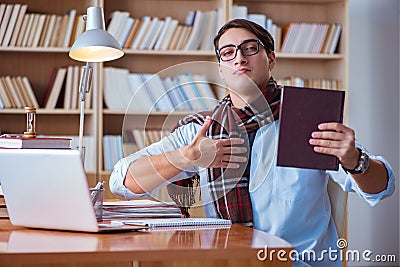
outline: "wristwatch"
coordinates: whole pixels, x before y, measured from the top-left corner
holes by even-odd
[[[356,148],[359,150],[360,154],[358,165],[353,169],[348,169],[342,166],[343,169],[347,172],[351,174],[361,174],[365,173],[369,166],[370,160],[368,154],[363,150],[359,148]]]

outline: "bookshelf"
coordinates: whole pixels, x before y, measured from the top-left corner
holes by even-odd
[[[348,85],[348,0],[205,0],[194,1],[188,0],[126,0],[122,1],[104,0],[74,0],[70,1],[54,0],[29,0],[24,2],[29,6],[26,12],[65,15],[69,9],[76,9],[76,15],[85,14],[87,7],[95,5],[103,6],[107,26],[114,11],[128,11],[131,18],[141,18],[145,16],[164,18],[169,17],[178,20],[180,24],[184,24],[189,11],[199,10],[203,12],[219,9],[223,23],[233,17],[233,6],[245,6],[249,14],[264,14],[280,27],[292,22],[319,23],[341,23],[342,30],[335,54],[283,53],[277,51],[277,65],[272,74],[277,80],[289,77],[300,77],[306,79],[335,79],[341,81],[341,89],[346,90]],[[212,84],[222,84],[217,71],[215,55],[212,50],[149,50],[125,48],[125,56],[117,60],[96,65],[96,78],[92,86],[92,106],[86,111],[85,134],[94,138],[96,146],[88,151],[95,163],[95,169],[89,177],[107,180],[110,173],[104,170],[103,157],[103,135],[122,135],[122,128],[170,129],[178,119],[192,112],[188,111],[166,112],[133,112],[122,109],[117,110],[109,109],[104,104],[104,94],[102,89],[104,85],[104,68],[111,67],[128,69],[130,73],[159,73],[162,78],[188,72],[195,74],[205,74]],[[0,54],[4,63],[0,69],[0,76],[8,75],[12,76],[23,75],[28,77],[38,99],[42,105],[52,71],[56,67],[80,64],[68,57],[69,47],[34,47],[0,46]],[[40,134],[53,135],[78,135],[79,121],[79,111],[59,108],[49,110],[38,109],[37,130]],[[1,122],[0,127],[1,132],[23,133],[26,118],[22,109],[0,109]],[[15,4],[15,1],[5,0],[4,4]],[[217,91],[221,89],[213,85],[213,89]]]

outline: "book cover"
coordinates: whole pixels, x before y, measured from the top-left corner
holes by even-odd
[[[312,132],[318,130],[318,124],[325,122],[343,122],[343,113],[345,93],[344,91],[329,90],[323,89],[304,88],[285,86],[282,93],[281,103],[278,147],[277,166],[327,170],[338,170],[339,163],[337,157],[320,153],[314,152],[313,147],[308,143]]]
[[[0,148],[50,148],[69,149],[71,140],[70,138],[47,137],[26,138],[22,137],[0,137]]]

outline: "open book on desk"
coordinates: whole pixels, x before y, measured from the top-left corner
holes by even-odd
[[[228,227],[232,224],[230,220],[215,218],[169,218],[165,219],[143,219],[135,220],[137,219],[131,220],[120,220],[110,221],[114,224],[118,224],[137,225],[146,226],[150,228],[169,227],[205,227],[209,226],[220,227]]]

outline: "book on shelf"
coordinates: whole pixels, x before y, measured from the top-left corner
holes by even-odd
[[[159,35],[154,41],[153,39],[154,44],[153,49],[155,50],[159,50],[164,39],[167,33],[168,29],[169,28],[172,21],[172,17],[168,16],[169,17],[166,17],[162,26],[160,29]]]
[[[15,46],[17,41],[18,35],[21,30],[22,23],[24,19],[26,11],[27,11],[27,6],[26,4],[22,4],[19,12],[18,17],[13,30],[12,31],[12,35],[9,44],[5,43],[6,47],[7,45],[11,46]]]
[[[31,47],[33,42],[34,36],[36,32],[38,26],[40,15],[35,13],[36,14],[32,14],[33,16],[32,24],[30,30],[27,40],[26,45],[27,47]]]
[[[75,66],[69,65],[71,66],[67,66],[67,70],[65,84],[64,97],[64,101],[63,105],[64,109],[71,109],[72,90],[73,83],[74,67]]]
[[[34,32],[32,41],[29,46],[32,47],[38,47],[39,41],[43,31],[44,25],[46,19],[46,15],[42,14],[38,14],[38,21],[36,25],[36,27]]]
[[[168,50],[168,49],[171,44],[178,27],[179,21],[173,18],[169,24],[163,39],[161,41],[159,47],[157,44],[155,48],[155,49],[164,51]]]
[[[56,23],[57,19],[57,15],[53,14],[50,15],[50,17],[48,27],[46,32],[45,33],[44,41],[42,46],[45,47],[49,47],[50,45]]]
[[[1,20],[0,27],[0,44],[1,44],[3,40],[6,33],[7,27],[8,24],[10,19],[12,16],[13,4],[7,4],[5,8],[4,15],[3,13],[2,19],[0,16],[0,22]]]
[[[279,119],[280,123],[278,137],[278,142],[277,165],[279,166],[326,170],[338,170],[339,161],[337,157],[330,155],[315,152],[312,145],[308,143],[313,131],[318,131],[318,124],[325,122],[343,122],[343,114],[345,91],[293,87],[291,86],[284,86],[282,94],[280,114]]]
[[[177,48],[178,40],[182,37],[183,29],[187,26],[183,25],[179,25],[179,22],[178,25],[177,24],[176,29],[173,34],[171,38],[171,40],[168,46],[164,46],[163,45],[162,50],[176,50]]]
[[[52,73],[46,94],[44,102],[44,108],[49,109],[53,109],[56,107],[57,101],[60,95],[61,90],[62,90],[67,70],[67,68],[65,67],[61,67],[59,68],[55,68]]]
[[[14,4],[13,7],[12,12],[10,16],[10,19],[7,26],[6,30],[4,34],[4,37],[1,42],[0,42],[2,46],[8,46],[9,43],[12,35],[12,33],[14,30],[15,25],[17,21],[19,13],[21,8],[21,4]],[[1,21],[1,16],[0,19]],[[0,30],[1,32],[1,28]]]
[[[123,47],[129,35],[135,21],[135,19],[131,17],[127,17],[123,26],[119,32],[116,38],[119,42],[122,47]]]
[[[155,45],[157,41],[160,37],[160,35],[163,29],[165,24],[165,20],[162,20],[160,19],[157,24],[154,30],[154,34],[153,35],[149,40],[148,45],[147,43],[145,49],[148,50],[154,50]]]
[[[117,220],[113,220],[112,223],[120,224],[133,225],[139,225],[148,226],[149,228],[168,227],[176,227],[197,226],[201,227],[206,226],[226,226],[229,227],[233,223],[229,220],[217,218],[164,218],[166,219],[158,218],[152,219],[147,219]]]
[[[151,17],[149,16],[144,16],[141,20],[142,22],[139,29],[135,39],[131,47],[131,49],[135,50],[139,48],[140,43],[147,31],[149,26],[151,23]]]
[[[55,46],[58,47],[62,47],[64,39],[65,33],[66,35],[67,26],[69,18],[69,16],[68,14],[64,14],[62,17],[61,22],[59,29],[56,33],[56,42]]]
[[[26,25],[26,29],[24,33],[22,41],[21,46],[25,47],[28,46],[29,37],[30,37],[33,31],[32,28],[34,23],[35,17],[36,14],[32,13],[31,14],[27,14],[28,16],[27,24]]]
[[[66,24],[64,35],[60,36],[63,38],[60,38],[60,43],[62,47],[69,47],[70,42],[74,25],[76,14],[76,10],[74,9],[72,9],[68,11],[67,16],[68,18]]]
[[[40,36],[37,46],[39,47],[43,47],[47,31],[48,31],[49,24],[51,16],[49,15],[45,15],[44,14],[45,18],[42,31],[40,35]]]
[[[25,76],[22,77],[18,76],[17,77],[17,81],[18,83],[22,82],[22,86],[27,93],[28,94],[31,105],[31,106],[36,107],[38,108],[39,106],[36,96],[33,89],[32,88],[28,78]]]
[[[8,92],[8,93],[10,100],[14,103],[13,107],[19,108],[23,108],[24,107],[23,103],[22,103],[16,88],[15,89],[10,76],[1,77],[3,78],[3,85],[6,89]]]
[[[122,136],[120,135],[104,135],[103,138],[103,150],[104,166],[104,170],[108,171],[112,171],[114,166],[117,162],[119,160],[124,157],[122,145]]]
[[[24,17],[20,27],[19,32],[16,38],[16,41],[15,46],[21,46],[22,44],[23,39],[25,35],[26,29],[27,31],[28,23],[30,18],[30,14],[26,14],[28,13],[24,14]]]
[[[329,44],[329,50],[327,52],[328,54],[332,54],[336,51],[340,37],[340,36],[342,29],[342,25],[337,23],[336,25],[335,23],[335,28],[333,36],[331,42]]]
[[[76,16],[72,33],[69,46],[72,47],[73,44],[76,40],[85,30],[85,23],[84,18],[83,20],[84,15],[76,15]]]
[[[19,149],[30,148],[36,148],[63,149],[67,149],[71,148],[71,138],[47,137],[40,137],[32,138],[16,137],[12,136],[8,137],[0,137],[0,148],[15,148]]]
[[[141,24],[141,20],[140,18],[136,18],[135,20],[134,18],[134,22],[130,30],[126,40],[122,48],[129,49],[131,48],[136,37],[139,31],[138,29],[139,29]]]
[[[6,108],[16,108],[16,106],[10,91],[5,81],[5,77],[3,76],[1,77],[0,78],[0,90],[2,91],[1,95]]]
[[[14,87],[14,88],[19,95],[24,107],[29,106],[33,106],[31,102],[27,92],[24,87],[21,79],[16,79],[19,77],[11,77],[11,81]]]

